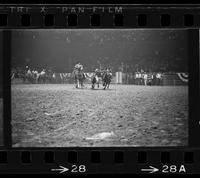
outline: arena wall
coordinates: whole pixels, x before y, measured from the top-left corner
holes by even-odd
[[[188,85],[188,74],[186,73],[164,73],[163,75],[162,73],[162,78],[160,84],[160,85],[169,86],[175,86],[184,85]],[[135,75],[132,73],[128,73],[116,72],[115,79],[115,83],[120,84],[136,84]]]
[[[188,85],[188,74],[184,73],[166,73],[162,75],[162,78],[160,82],[160,85],[167,86],[175,86],[184,85]],[[135,77],[136,76],[132,73],[128,73],[116,72],[113,76],[111,82],[111,84],[137,84]],[[74,83],[74,79],[72,75],[69,73],[63,74],[65,73],[59,74],[61,73],[57,74],[56,75],[56,79],[52,82],[55,83],[72,84]],[[22,79],[16,78],[13,81],[12,79],[12,84],[29,84],[29,82],[28,81],[24,82]],[[91,83],[91,78],[92,73],[87,73],[87,77],[84,83],[89,84]],[[63,77],[60,77],[61,76]]]
[[[163,76],[162,85],[168,86],[168,85],[172,86],[171,85],[173,86],[182,85],[188,85],[188,79],[184,80],[179,77],[178,74],[178,73],[174,74],[164,74]]]

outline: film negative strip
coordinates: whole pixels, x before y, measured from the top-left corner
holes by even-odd
[[[0,9],[0,143],[0,173],[21,173],[78,174],[200,174],[200,143],[199,139],[200,129],[199,93],[200,89],[199,55],[200,33],[200,6],[196,5],[76,5],[47,5],[25,4],[21,5],[11,4],[1,4]]]

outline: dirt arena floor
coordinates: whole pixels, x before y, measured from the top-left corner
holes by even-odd
[[[188,87],[184,86],[147,86],[125,85],[111,85],[109,90],[95,89],[97,90],[91,90],[88,84],[85,89],[75,89],[73,85],[67,84],[55,84],[25,85],[20,84],[16,85],[12,85],[12,135],[14,147],[97,147],[134,146],[186,146],[188,143]]]
[[[3,145],[3,100],[4,99],[0,98],[0,145]]]

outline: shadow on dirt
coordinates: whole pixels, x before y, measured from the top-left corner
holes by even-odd
[[[94,88],[94,89],[90,87],[85,87],[83,88],[72,88],[75,90],[81,90],[79,91],[83,90],[87,90],[100,91],[113,91],[116,89],[109,89],[111,88],[107,89],[99,88]]]

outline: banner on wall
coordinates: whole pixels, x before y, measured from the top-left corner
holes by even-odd
[[[184,82],[188,82],[188,77],[189,77],[187,73],[177,73],[178,76],[180,80]]]

